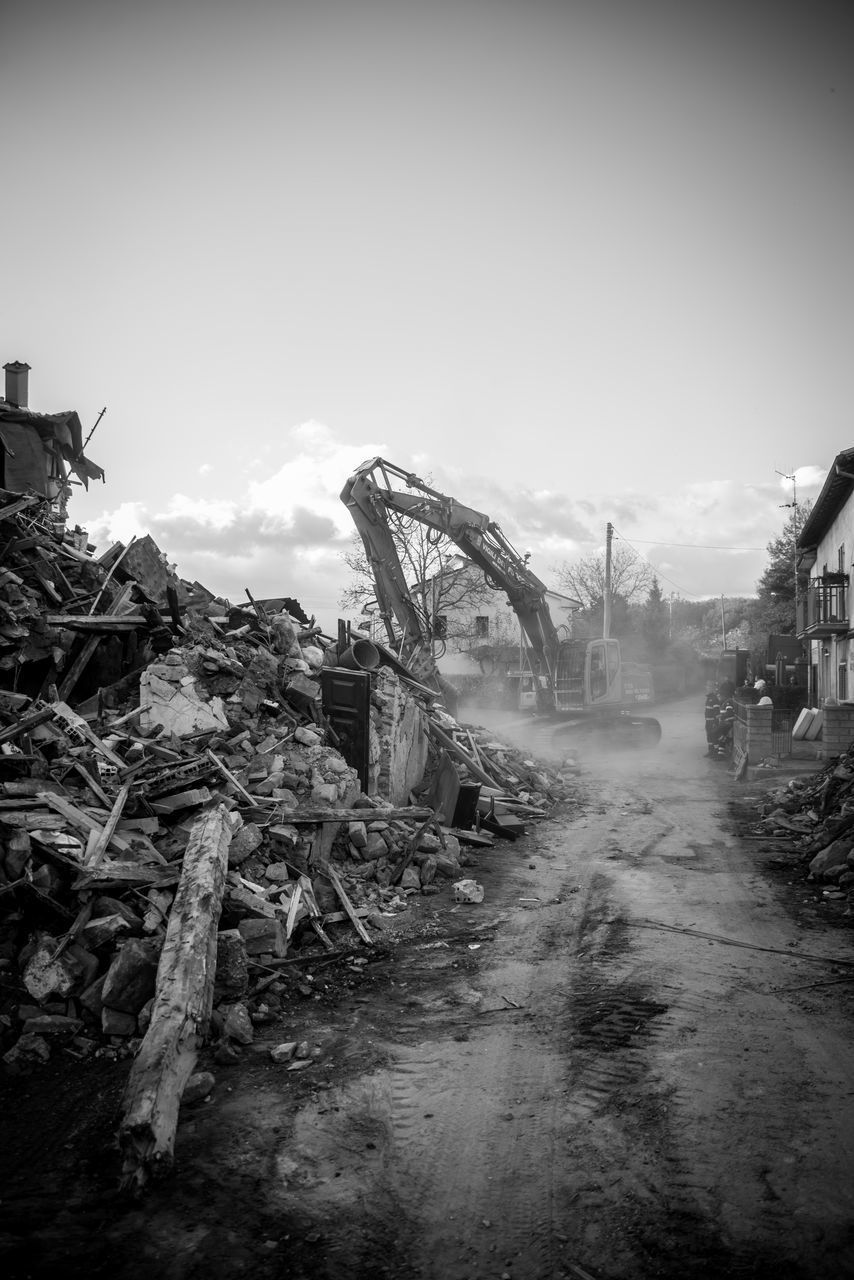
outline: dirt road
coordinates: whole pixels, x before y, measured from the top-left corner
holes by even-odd
[[[851,924],[839,911],[830,919],[798,869],[770,866],[767,852],[736,835],[727,802],[737,790],[721,765],[705,760],[701,700],[695,697],[662,710],[663,740],[657,751],[586,766],[575,806],[535,827],[524,843],[501,845],[481,858],[475,874],[487,891],[482,905],[451,907],[446,900],[424,899],[413,937],[352,975],[352,988],[305,1002],[298,1026],[270,1030],[275,1042],[294,1032],[320,1046],[318,1065],[295,1075],[274,1067],[260,1051],[232,1082],[220,1071],[215,1097],[181,1122],[178,1175],[131,1212],[94,1193],[97,1173],[85,1163],[71,1211],[44,1207],[19,1274],[36,1274],[61,1254],[64,1274],[189,1277],[242,1275],[337,1280],[387,1276],[395,1280],[514,1280],[750,1277],[759,1280],[800,1280],[854,1276],[853,997],[833,958],[851,959]]]

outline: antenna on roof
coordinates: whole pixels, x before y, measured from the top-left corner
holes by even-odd
[[[103,417],[107,411],[105,406],[100,412],[94,425],[84,441],[83,447],[84,451],[85,449]]]
[[[783,478],[792,482],[793,486],[793,498],[791,502],[779,505],[786,508],[794,508],[796,511],[798,507],[796,488],[796,473],[784,473],[775,469],[775,473]]]

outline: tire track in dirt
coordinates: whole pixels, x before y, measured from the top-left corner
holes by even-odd
[[[364,1135],[378,1103],[385,1116],[381,1179],[364,1201],[373,1234],[398,1232],[387,1263],[393,1276],[453,1280],[475,1275],[509,1274],[537,1280],[568,1274],[572,1260],[586,1263],[606,1246],[630,1268],[637,1244],[629,1229],[634,1219],[660,1218],[661,1150],[649,1144],[649,1176],[625,1173],[633,1165],[631,1148],[671,1100],[649,1080],[649,1055],[660,1028],[669,1025],[667,1006],[652,997],[634,973],[626,930],[614,917],[606,878],[599,876],[580,886],[571,910],[545,907],[522,924],[475,980],[483,994],[478,1006],[467,979],[457,977],[445,994],[444,1027],[440,1001],[423,1000],[433,1012],[430,1043],[390,1046],[388,1067],[355,1085],[338,1098],[336,1132],[346,1148],[353,1146],[339,1126]],[[695,1182],[672,1160],[667,1175],[671,1228],[681,1215],[686,1225],[677,1247],[695,1250],[700,1217]],[[500,1008],[506,991],[530,995],[523,1009]],[[401,1030],[410,1033],[414,1025],[408,1018]],[[427,1255],[419,1242],[430,1240]]]
[[[791,1206],[798,1195],[807,1215],[820,1213],[815,1149],[807,1137],[795,1155],[807,1172],[794,1192],[780,1168],[792,1108],[774,1108],[776,1080],[792,1079],[791,1064],[774,1063],[771,1038],[781,1010],[762,1008],[765,965],[709,943],[634,928],[647,915],[702,928],[753,923],[749,873],[714,816],[718,796],[691,780],[657,779],[646,780],[591,779],[589,803],[536,829],[536,880],[502,850],[489,856],[501,927],[474,932],[483,912],[460,915],[442,962],[410,956],[398,974],[419,988],[417,1006],[400,1008],[398,1042],[386,1045],[387,1064],[339,1092],[331,1135],[353,1154],[366,1139],[377,1148],[350,1183],[325,1237],[327,1259],[349,1257],[350,1271],[328,1261],[308,1276],[340,1280],[387,1275],[395,1280],[554,1279],[586,1274],[611,1280],[672,1280],[683,1277],[805,1280],[792,1241]],[[316,1220],[321,1199],[307,1196],[302,1208]],[[760,1136],[755,1152],[740,1144],[742,1132]],[[737,1058],[741,1040],[757,1062]]]

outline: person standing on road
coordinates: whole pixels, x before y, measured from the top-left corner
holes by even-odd
[[[728,755],[732,748],[732,741],[735,716],[735,708],[732,697],[727,697],[724,701],[717,723],[717,729],[713,744],[710,747],[710,754],[723,755]]]
[[[707,685],[705,704],[705,730],[707,745],[710,749],[717,735],[718,721],[721,708],[717,691],[713,685]]]

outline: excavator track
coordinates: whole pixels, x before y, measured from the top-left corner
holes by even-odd
[[[610,716],[582,716],[563,719],[544,717],[521,723],[517,734],[514,727],[513,737],[534,756],[548,761],[573,756],[582,756],[599,751],[634,749],[648,749],[656,746],[661,739],[661,727],[658,721],[651,717],[622,714]]]

